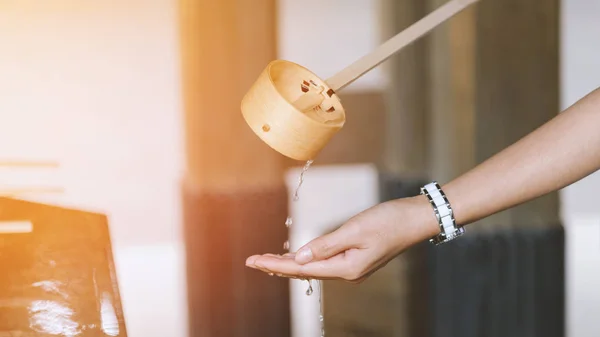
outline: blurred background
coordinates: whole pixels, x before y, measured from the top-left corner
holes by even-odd
[[[242,96],[272,58],[293,60],[326,79],[445,2],[438,0],[220,0],[91,1],[85,0],[0,0],[0,159],[52,160],[61,166],[44,170],[0,168],[0,188],[11,189],[27,186],[60,186],[63,193],[19,193],[20,198],[103,213],[109,217],[112,242],[128,337],[264,336],[318,336],[318,297],[305,297],[306,283],[272,278],[244,268],[245,257],[254,253],[283,252],[283,242],[289,238],[293,249],[314,237],[332,229],[357,212],[384,200],[416,194],[421,183],[434,179],[445,183],[525,135],[600,85],[599,2],[583,0],[482,0],[341,92],[348,123],[319,156],[307,174],[299,202],[290,202],[302,163],[287,160],[259,140],[246,125],[238,108]],[[600,210],[595,203],[600,176],[595,174],[561,191],[472,225],[466,238],[439,250],[419,246],[389,264],[361,286],[326,281],[324,289],[326,330],[329,336],[597,336],[600,309]],[[288,234],[283,221],[291,213],[295,224]],[[461,290],[449,295],[440,290],[444,284]]]

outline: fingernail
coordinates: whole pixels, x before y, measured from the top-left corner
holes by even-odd
[[[252,256],[248,258],[247,258],[246,262],[246,266],[252,267],[254,265],[256,258],[257,257]]]
[[[296,253],[296,260],[297,262],[302,264],[310,262],[313,258],[313,254],[312,251],[308,248],[302,248],[301,250]]]

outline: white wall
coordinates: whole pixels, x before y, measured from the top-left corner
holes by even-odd
[[[380,44],[380,12],[382,4],[382,0],[305,0],[301,1],[293,0],[279,0],[278,6],[279,24],[279,58],[295,62],[306,67],[322,79],[326,79],[343,69],[370,52]],[[381,68],[376,68],[345,88],[347,92],[363,90],[382,90],[388,81]]]
[[[562,46],[561,53],[562,65],[561,69],[562,87],[561,104],[563,109],[571,105],[594,89],[600,87],[600,1],[580,0],[563,0],[561,40]],[[566,216],[576,215],[600,216],[600,208],[594,196],[594,191],[600,187],[600,174],[596,173],[585,180],[564,190],[563,198],[564,202],[563,207]]]
[[[187,333],[183,255],[181,243],[181,209],[178,183],[183,165],[182,130],[180,109],[175,1],[113,0],[100,1],[78,0],[61,0],[37,1],[0,1],[0,159],[14,158],[58,160],[62,166],[57,172],[18,171],[0,168],[0,186],[39,183],[58,184],[67,190],[63,195],[32,196],[33,199],[104,212],[109,216],[118,274],[129,333],[133,337],[184,337]]]
[[[596,173],[562,190],[562,212],[567,231],[567,277],[568,337],[593,337],[598,336],[597,320],[600,315],[600,291],[598,287],[600,283],[600,209],[597,196],[600,185],[600,173]],[[561,51],[562,107],[566,108],[591,91],[600,86],[600,1],[580,0],[563,0],[562,7]]]

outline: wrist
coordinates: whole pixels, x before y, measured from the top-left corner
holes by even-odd
[[[421,230],[420,231],[422,240],[427,240],[439,234],[440,232],[440,226],[437,219],[434,211],[428,198],[424,195],[414,196],[415,202],[415,208],[418,213],[416,223],[420,226]]]
[[[411,241],[415,243],[428,240],[440,233],[440,228],[433,210],[426,196],[422,195],[418,195],[412,197],[397,199],[392,202],[397,203],[402,212],[402,219],[403,225],[408,231],[404,232],[401,240],[406,240],[408,235]]]

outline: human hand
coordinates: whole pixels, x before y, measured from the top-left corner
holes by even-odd
[[[279,276],[303,279],[337,279],[356,283],[361,282],[406,249],[419,242],[432,237],[440,232],[429,202],[422,196],[418,196],[381,203],[360,213],[349,220],[336,231],[317,238],[306,244],[296,252],[282,255],[268,254],[250,256],[246,262],[246,266]]]

